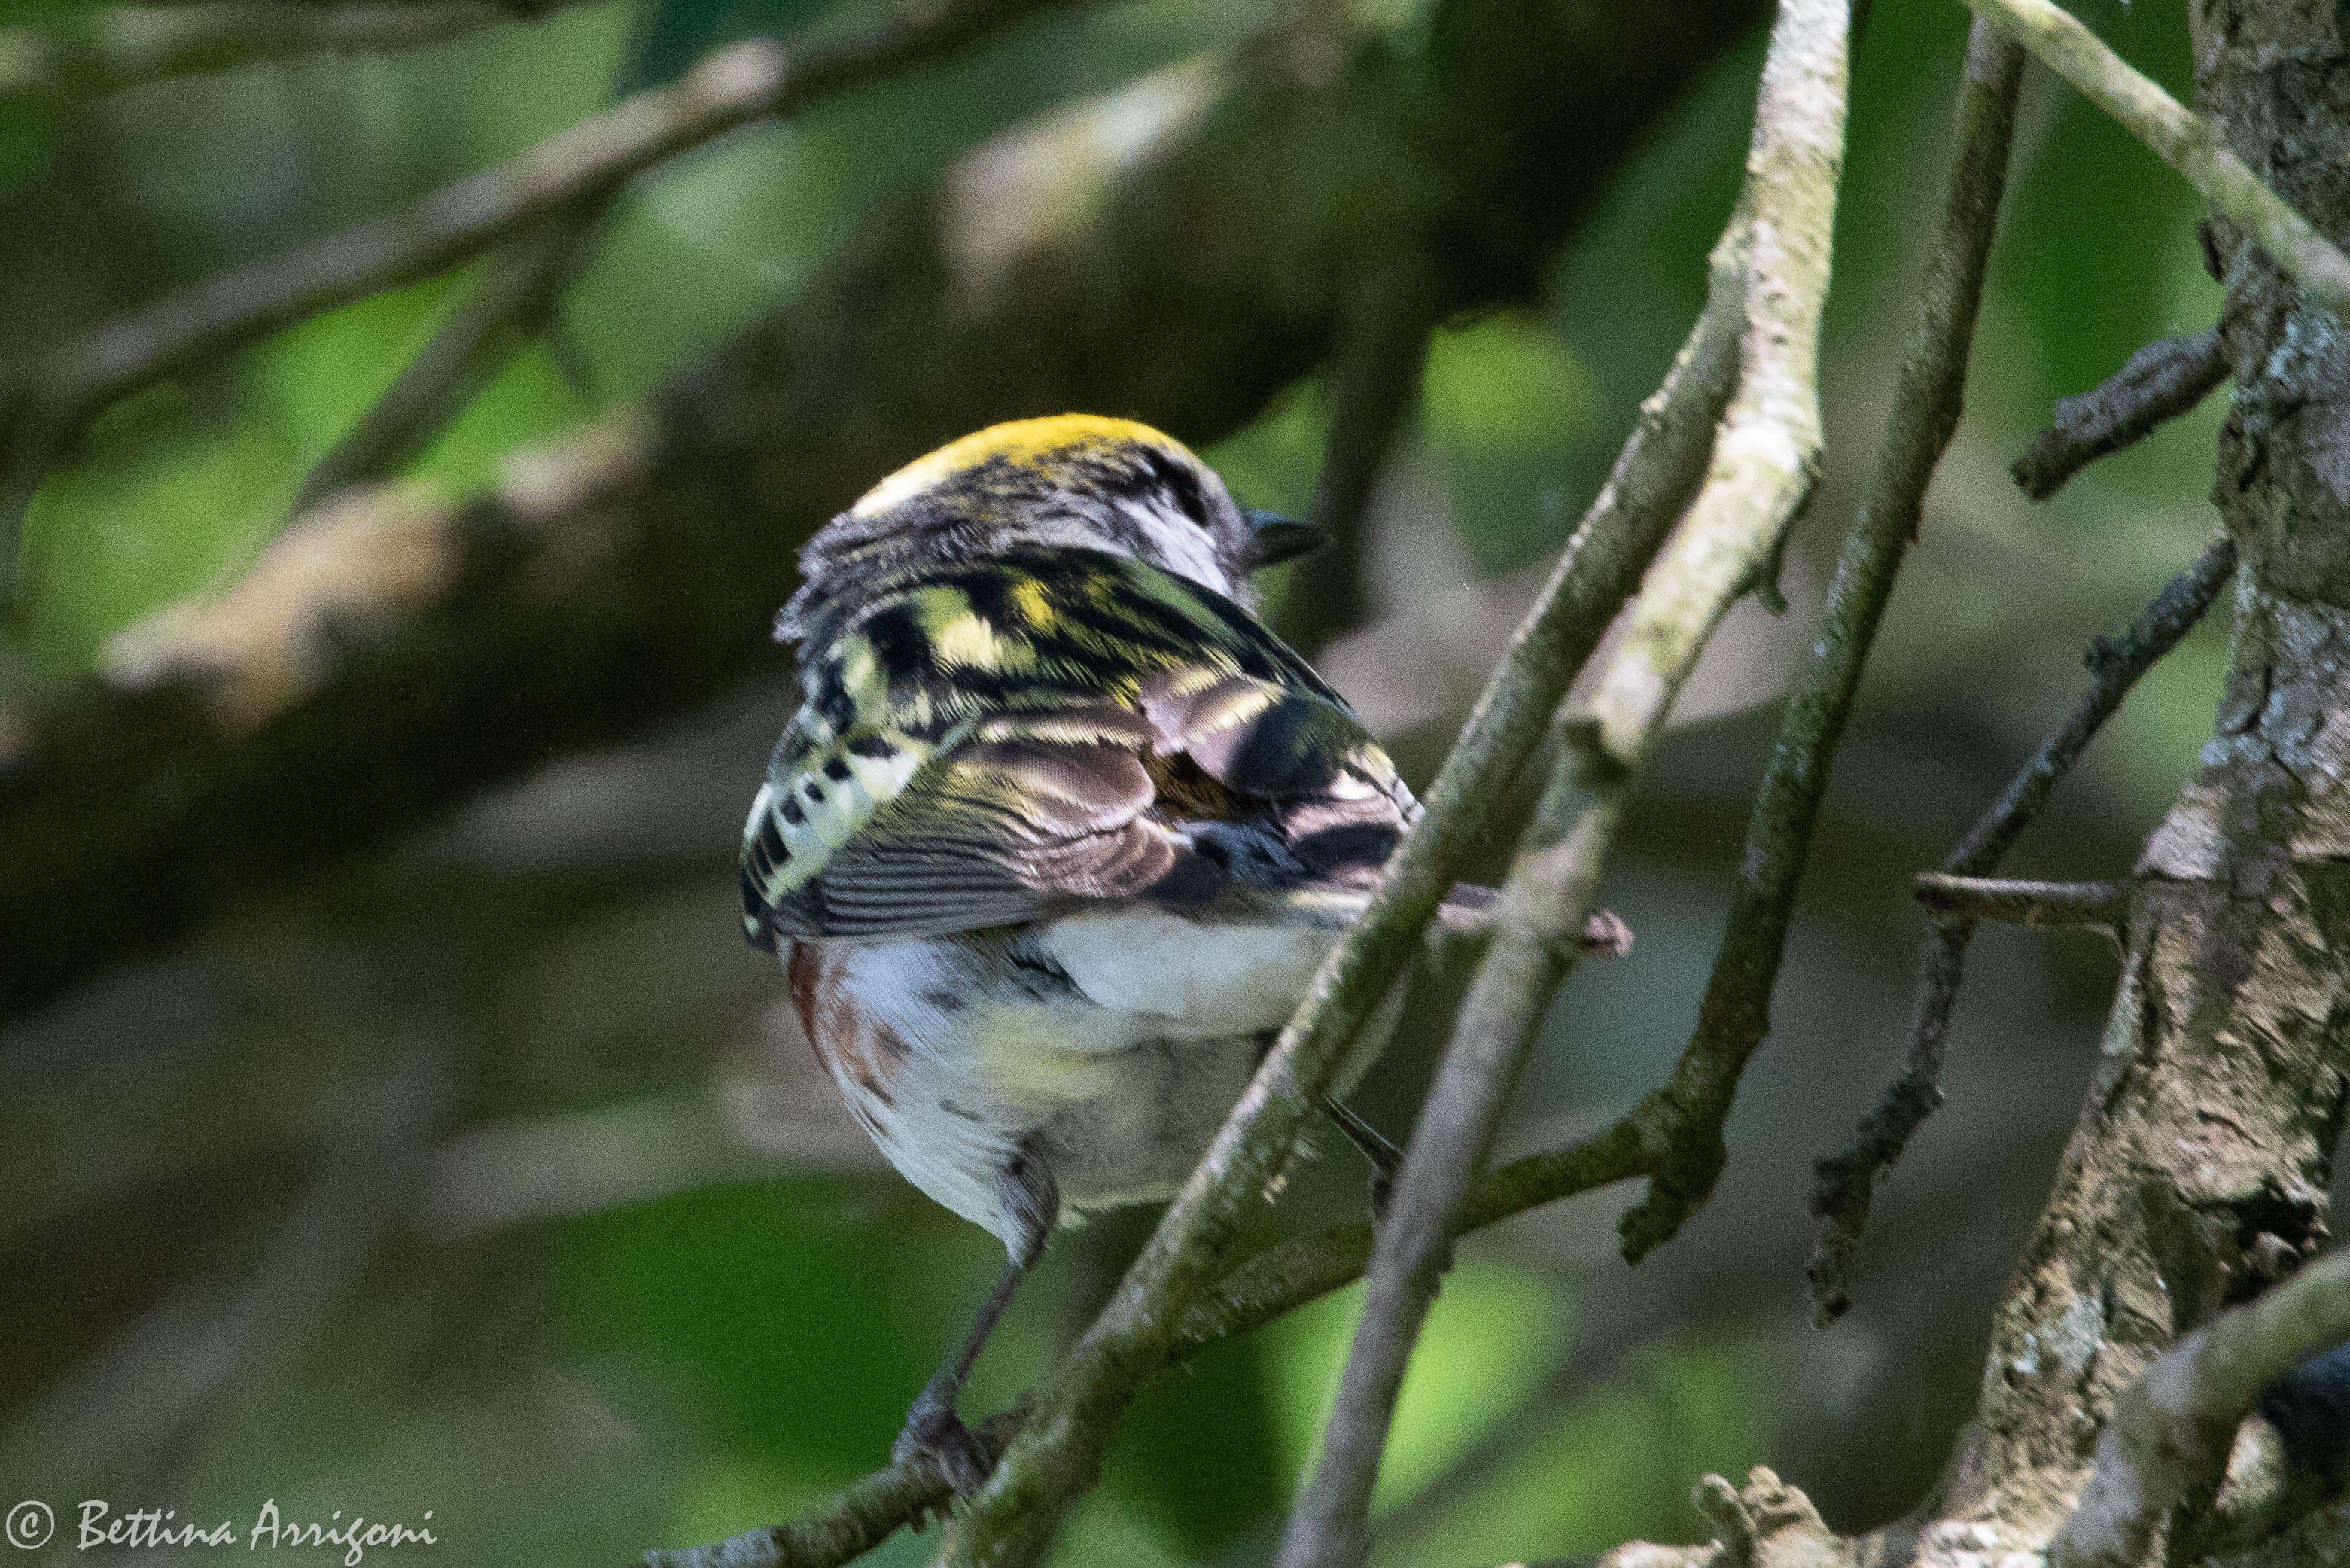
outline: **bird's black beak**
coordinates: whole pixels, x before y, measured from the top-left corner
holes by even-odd
[[[1296,558],[1316,549],[1326,542],[1322,531],[1312,525],[1270,512],[1250,509],[1243,514],[1252,530],[1250,566],[1253,570]]]

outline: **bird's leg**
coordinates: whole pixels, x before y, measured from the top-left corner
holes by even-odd
[[[1333,1096],[1325,1100],[1328,1116],[1373,1168],[1368,1202],[1375,1229],[1384,1224],[1394,1185],[1404,1159],[1403,1153],[1357,1113]],[[1439,1266],[1440,1272],[1450,1272],[1451,1254],[1449,1241]]]
[[[967,1377],[1021,1282],[1040,1255],[1060,1209],[1056,1184],[1048,1167],[1030,1149],[1023,1148],[998,1174],[999,1199],[1009,1225],[1009,1261],[959,1344],[916,1397],[892,1449],[892,1462],[901,1462],[918,1453],[932,1454],[958,1496],[970,1496],[984,1483],[991,1464],[978,1441],[956,1413],[956,1405]]]
[[[1375,1225],[1383,1220],[1393,1186],[1403,1161],[1403,1153],[1365,1119],[1334,1095],[1326,1098],[1326,1113],[1370,1166],[1369,1210]]]

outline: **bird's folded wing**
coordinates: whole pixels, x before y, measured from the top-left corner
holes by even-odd
[[[1235,909],[1316,888],[1367,886],[1417,808],[1385,755],[1338,696],[1239,607],[1139,563],[1063,551],[1082,560],[1028,564],[1016,594],[978,578],[932,580],[881,606],[802,674],[810,701],[785,741],[746,827],[743,880],[746,921],[754,941],[928,935],[1032,919],[1111,899],[1141,898],[1180,907]],[[876,625],[916,593],[919,607]]]

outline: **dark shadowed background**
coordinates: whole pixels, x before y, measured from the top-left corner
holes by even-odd
[[[608,1564],[783,1519],[883,1460],[907,1401],[999,1262],[997,1245],[902,1183],[850,1124],[736,924],[733,861],[743,812],[793,698],[781,649],[760,678],[638,744],[570,758],[296,888],[248,897],[186,944],[121,968],[0,1029],[0,1501],[96,1498],[198,1518],[433,1515],[432,1564]],[[2095,384],[2150,337],[2207,326],[2217,307],[2188,191],[2114,125],[2034,75],[1960,434],[1944,464],[1835,776],[1768,1041],[1735,1110],[1721,1192],[1672,1245],[1631,1270],[1614,1252],[1618,1192],[1563,1203],[1464,1243],[1416,1363],[1381,1489],[1382,1563],[1470,1566],[1704,1532],[1686,1497],[1698,1473],[1771,1462],[1847,1529],[1905,1509],[1928,1485],[1974,1394],[1990,1309],[2074,1114],[2114,976],[2098,939],[1986,929],[1957,1016],[1947,1106],[1887,1186],[1846,1321],[1814,1333],[1802,1295],[1810,1161],[1840,1147],[1903,1048],[1919,916],[1907,898],[2080,688],[2082,644],[2123,624],[2206,540],[2217,400],[2034,506],[2003,472],[2058,397]],[[73,102],[0,99],[0,361],[20,366],[173,286],[331,231],[523,148],[733,37],[819,20],[812,0],[597,0],[427,48],[194,76]],[[1709,63],[1554,258],[1538,307],[1448,322],[1433,347],[1419,410],[1354,544],[1356,617],[1332,628],[1327,587],[1266,597],[1422,783],[1695,311],[1745,147],[1760,34]],[[1070,9],[919,74],[709,147],[630,189],[564,298],[554,338],[512,361],[411,468],[453,492],[488,483],[509,455],[641,398],[806,280],[881,200],[1040,112],[1107,95],[1102,126],[1147,125],[1169,72],[1263,24],[1240,0],[1148,0]],[[1825,369],[1829,467],[1784,564],[1785,618],[1744,602],[1702,663],[1604,890],[1638,943],[1573,976],[1521,1091],[1503,1152],[1519,1153],[1612,1118],[1667,1067],[1687,1036],[1780,692],[1877,441],[1913,302],[1967,16],[1956,0],[1877,0],[1860,41]],[[305,474],[463,296],[463,270],[345,306],[115,407],[32,502],[18,563],[20,681],[70,681],[140,617],[235,576],[281,524]],[[1061,1543],[1062,1563],[1140,1564],[1258,1561],[1336,1380],[1353,1292],[1213,1353],[1148,1397]],[[2010,864],[2016,875],[2112,876],[2125,869],[2209,731],[2226,628],[2218,617],[2142,683]],[[1142,1215],[1063,1235],[981,1368],[973,1408],[1009,1399],[1088,1316],[1146,1230]],[[1301,512],[1311,495],[1329,399],[1306,380],[1206,453],[1247,504]],[[2183,99],[2191,84],[2177,0],[2085,0],[2078,14]],[[1263,1225],[1284,1232],[1358,1213],[1363,1172],[1335,1137]],[[1444,1015],[1428,996],[1359,1103],[1400,1136]],[[82,13],[10,0],[0,26],[38,27]],[[928,1543],[901,1534],[874,1561],[921,1562]],[[1406,36],[1414,0],[1374,0]]]

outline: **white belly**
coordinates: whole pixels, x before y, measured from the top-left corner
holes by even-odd
[[[938,1202],[1011,1240],[996,1193],[995,1172],[1024,1146],[1051,1167],[1067,1211],[1171,1197],[1244,1088],[1270,1036],[1291,1014],[1336,933],[1311,927],[1211,924],[1153,909],[1131,908],[1071,918],[1020,932],[997,931],[834,949],[846,989],[907,1051],[889,1071],[886,1105],[836,1071],[843,1091],[892,1164]]]

